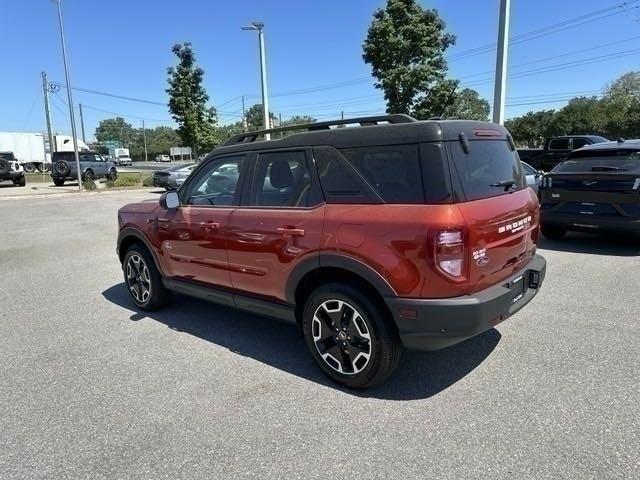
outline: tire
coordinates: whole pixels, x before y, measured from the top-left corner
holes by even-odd
[[[23,187],[26,186],[26,179],[24,175],[22,175],[16,180],[14,180],[14,185],[17,186]]]
[[[89,169],[89,170],[86,171],[82,177],[83,182],[91,182],[95,180],[95,177],[93,171]]]
[[[36,168],[34,164],[32,163],[25,163],[23,166],[24,171],[28,173],[32,173],[36,171]]]
[[[546,239],[555,240],[562,240],[565,236],[567,231],[565,228],[553,226],[544,226],[544,224],[541,228],[541,232]]]
[[[320,286],[310,295],[305,304],[302,321],[303,336],[312,356],[323,372],[331,379],[350,388],[368,388],[384,382],[393,372],[399,363],[402,347],[396,328],[385,307],[372,300],[360,290],[349,285],[338,283],[331,283]]]
[[[59,160],[52,165],[52,169],[58,176],[63,177],[67,177],[71,174],[71,169],[70,165],[67,161],[63,160]]]
[[[7,160],[3,159],[0,159],[0,175],[4,175],[8,174],[11,168],[10,164]]]
[[[150,311],[157,310],[166,306],[171,301],[171,292],[165,288],[162,282],[162,278],[149,251],[141,245],[135,244],[128,249],[123,260],[123,268],[124,280],[132,302],[139,308],[146,311]]]
[[[47,173],[49,170],[49,166],[47,164],[43,163],[41,164],[40,165],[39,170],[43,173]]]
[[[53,178],[54,185],[60,187],[64,185],[65,181],[65,179],[63,178]]]
[[[107,179],[113,181],[115,181],[117,178],[118,174],[116,169],[112,168],[107,176]]]

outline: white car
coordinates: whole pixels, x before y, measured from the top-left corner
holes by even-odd
[[[131,166],[132,164],[132,160],[129,156],[125,155],[122,155],[118,157],[117,161],[117,165],[122,166]]]
[[[168,155],[164,155],[164,154],[162,155],[157,155],[155,159],[156,162],[170,162],[171,160],[170,156]]]
[[[540,193],[539,192],[539,183],[542,173],[536,170],[531,166],[525,162],[522,162],[523,167],[526,178],[527,185],[533,189],[536,194]]]

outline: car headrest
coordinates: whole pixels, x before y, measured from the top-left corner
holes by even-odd
[[[274,188],[281,189],[292,186],[294,181],[293,175],[291,169],[287,160],[283,159],[279,159],[272,162],[270,172],[270,183]]]

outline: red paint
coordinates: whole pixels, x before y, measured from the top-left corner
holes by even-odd
[[[538,237],[539,207],[535,194],[528,188],[514,193],[471,202],[442,205],[345,205],[333,204],[304,209],[184,206],[172,211],[164,211],[158,206],[150,208],[149,204],[136,204],[123,207],[119,213],[121,227],[133,226],[144,233],[153,247],[165,275],[262,295],[284,301],[287,281],[297,264],[322,252],[337,252],[361,261],[382,276],[398,295],[403,297],[444,298],[473,293],[501,282],[522,267],[533,255]],[[435,267],[435,240],[438,232],[451,229],[460,230],[464,238],[464,276],[456,282]],[[499,231],[506,225],[516,225],[509,230]]]

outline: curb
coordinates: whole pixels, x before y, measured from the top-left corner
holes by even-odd
[[[54,192],[38,193],[27,195],[0,196],[0,201],[9,200],[55,198],[67,196],[91,196],[107,194],[115,194],[123,192],[151,192],[158,189],[158,187],[145,187],[141,188],[135,187],[122,187],[120,188],[102,189],[97,191],[65,192],[56,193]]]

